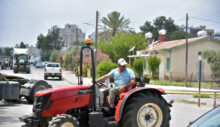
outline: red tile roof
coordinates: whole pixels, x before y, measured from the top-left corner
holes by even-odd
[[[180,39],[182,40],[178,40],[168,41],[160,43],[154,44],[152,49],[151,51],[156,50],[169,49],[183,45],[187,44],[186,43],[186,39]],[[207,36],[203,36],[203,37],[190,38],[188,39],[188,43],[189,43],[200,40],[204,38],[207,38]],[[141,50],[142,51],[150,51],[150,48],[149,46],[147,49]]]

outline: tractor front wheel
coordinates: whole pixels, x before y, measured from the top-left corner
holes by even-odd
[[[169,127],[169,122],[171,118],[170,115],[170,110],[167,103],[162,96],[157,93],[149,92],[145,93],[141,93],[137,94],[128,100],[127,104],[124,110],[122,120],[122,127]]]
[[[76,118],[70,115],[66,114],[63,114],[59,115],[55,117],[49,122],[49,126],[47,127],[79,127],[79,123],[76,119]]]

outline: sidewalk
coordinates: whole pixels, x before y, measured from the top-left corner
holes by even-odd
[[[63,74],[63,79],[67,81],[69,83],[74,85],[78,85],[78,78],[75,74],[74,75],[72,71],[63,71],[62,76]],[[92,84],[91,81],[92,79],[91,78],[83,77],[83,84],[87,85],[91,85]]]
[[[172,94],[191,94],[195,92],[198,92],[198,88],[185,87],[175,86],[171,86],[155,85],[150,85],[148,84],[144,87],[155,88],[161,88],[165,90],[167,92],[165,93]],[[65,80],[69,83],[75,85],[77,85],[78,84],[78,80],[76,76],[75,75],[72,71],[63,71],[63,76],[64,80]],[[220,95],[220,90],[210,89],[206,89],[202,88],[201,91],[202,92],[209,93],[213,93],[215,92]],[[91,81],[92,79],[87,77],[83,77],[83,84],[87,85],[91,85],[92,84]]]

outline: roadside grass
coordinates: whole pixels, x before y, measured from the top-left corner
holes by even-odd
[[[193,101],[186,100],[184,99],[180,99],[182,100],[178,100],[178,102],[188,104],[197,104],[197,102]]]
[[[210,94],[204,93],[200,93],[200,98],[211,98]],[[198,98],[198,93],[194,93],[193,96],[194,98]]]
[[[185,84],[185,82],[183,82],[171,81],[171,82],[167,80],[150,80],[150,83],[149,84],[157,85],[172,86],[184,86]],[[220,83],[212,83],[212,84],[208,82],[201,82],[201,87],[204,88],[213,88],[220,87]],[[188,82],[188,86],[186,87],[198,87],[199,85],[199,83],[197,82]]]

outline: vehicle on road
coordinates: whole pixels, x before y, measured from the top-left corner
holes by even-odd
[[[8,69],[12,69],[13,67],[13,65],[12,56],[0,56],[0,65],[2,70]]]
[[[51,88],[51,84],[50,86],[46,81],[42,80],[29,80],[22,77],[10,75],[7,75],[0,73],[0,100],[3,99],[7,101],[18,101],[21,97],[25,97],[26,99],[29,103],[33,103],[34,99],[34,96],[37,91],[46,89]]]
[[[44,79],[47,80],[48,78],[49,77],[53,77],[51,78],[58,77],[60,81],[62,78],[62,69],[59,63],[47,63],[46,67],[44,69]]]
[[[82,47],[80,53],[80,73],[79,78],[78,85],[69,86],[53,88],[37,92],[35,95],[36,98],[33,107],[33,115],[20,117],[19,120],[25,122],[25,126],[32,126],[41,127],[45,126],[54,127],[63,127],[61,126],[70,127],[161,127],[168,127],[171,118],[169,104],[161,95],[164,94],[164,90],[160,89],[149,88],[143,87],[133,87],[133,89],[121,94],[117,97],[116,102],[117,106],[112,108],[105,107],[106,103],[107,102],[103,102],[103,95],[99,88],[102,84],[95,81],[95,69],[94,52],[92,47],[90,47],[91,41],[88,41],[87,45]],[[83,85],[82,74],[83,49],[89,49],[91,52],[92,68],[92,77],[93,81],[92,85]],[[104,110],[107,108],[108,110]]]
[[[220,106],[219,106],[215,108],[206,113],[194,121],[189,124],[188,127],[220,127]]]
[[[47,63],[50,63],[46,61],[44,62],[42,62],[44,69],[46,67]]]
[[[37,68],[44,68],[44,66],[42,62],[37,62],[35,66]]]
[[[18,73],[20,71],[27,72],[25,73],[30,73],[30,66],[28,53],[28,49],[26,48],[14,48],[13,51],[13,58],[14,56],[13,61],[13,69],[14,73]]]

